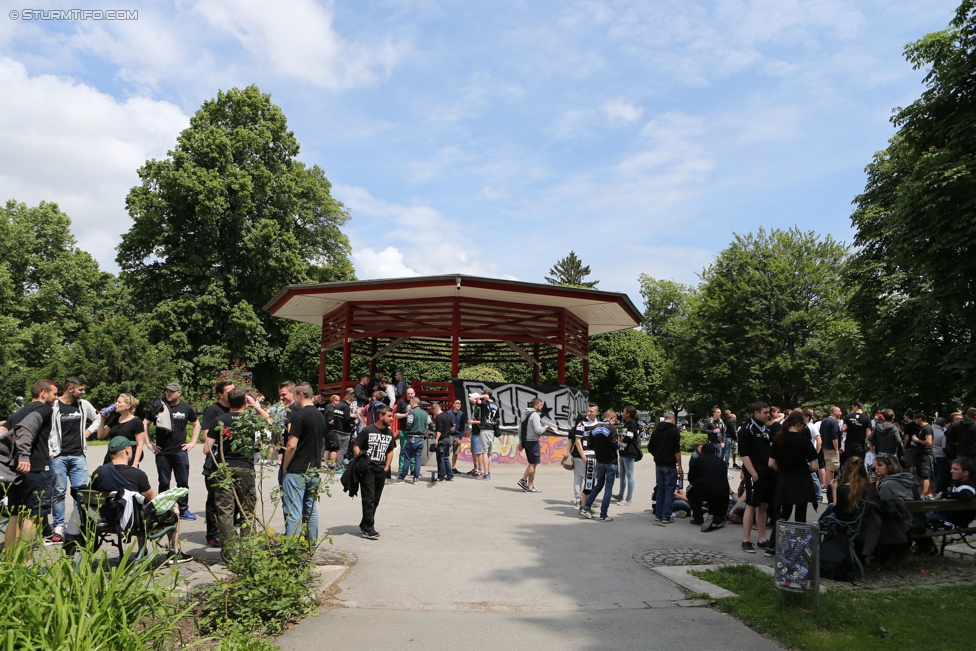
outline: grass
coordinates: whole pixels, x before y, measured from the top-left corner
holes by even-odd
[[[786,593],[774,587],[772,577],[749,565],[721,567],[698,574],[703,579],[733,592],[739,596],[710,601],[713,606],[738,618],[751,627],[787,647],[806,650],[845,650],[869,651],[877,649],[970,648],[976,638],[976,620],[970,614],[976,611],[976,590],[969,586],[881,591],[830,590],[821,595],[820,604],[814,611],[810,595]]]

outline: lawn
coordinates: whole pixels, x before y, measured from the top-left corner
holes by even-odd
[[[710,601],[713,606],[734,616],[768,637],[789,648],[831,651],[851,650],[972,648],[976,634],[976,589],[972,586],[874,591],[829,590],[821,595],[819,607],[813,609],[810,596],[783,592],[774,587],[772,577],[749,564],[719,568],[699,574],[701,578],[735,593],[740,596]]]

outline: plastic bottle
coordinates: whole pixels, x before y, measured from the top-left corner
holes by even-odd
[[[102,417],[106,417],[107,416],[116,410],[116,405],[112,404],[100,412]]]

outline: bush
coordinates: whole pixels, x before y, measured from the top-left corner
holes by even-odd
[[[61,554],[51,562],[25,565],[29,551],[24,545],[0,555],[0,603],[5,605],[0,611],[0,630],[6,633],[0,641],[7,649],[70,649],[74,651],[92,651],[106,649],[121,651],[167,650],[183,646],[177,623],[190,609],[181,608],[172,597],[177,589],[178,573],[174,570],[161,577],[156,577],[150,562],[130,563],[127,556],[116,566],[109,566],[103,553],[94,558],[84,553],[77,561]]]
[[[316,606],[312,584],[312,557],[314,551],[302,537],[294,536],[273,537],[262,534],[242,536],[237,542],[233,556],[225,567],[236,576],[212,583],[207,590],[204,607],[211,630],[226,630],[235,625],[252,630],[262,629],[269,634],[279,635],[288,621],[313,613]]]
[[[689,452],[693,452],[698,444],[707,442],[708,439],[707,434],[701,433],[682,433],[680,443],[682,451]]]

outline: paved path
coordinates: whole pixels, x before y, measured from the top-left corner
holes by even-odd
[[[331,529],[336,550],[353,552],[359,561],[339,584],[335,608],[301,622],[277,641],[285,649],[317,648],[327,640],[340,640],[349,648],[444,648],[460,644],[469,649],[491,649],[516,646],[531,648],[557,641],[561,649],[627,648],[704,648],[755,649],[778,648],[735,620],[711,609],[690,606],[678,586],[634,560],[650,549],[693,548],[724,553],[748,562],[761,560],[738,551],[742,527],[704,534],[683,519],[666,528],[653,525],[648,503],[653,481],[653,464],[648,460],[637,465],[637,499],[632,507],[611,506],[612,523],[583,520],[571,503],[573,474],[557,466],[540,468],[537,484],[544,492],[530,495],[515,486],[523,467],[495,466],[492,480],[481,481],[462,475],[452,482],[387,485],[375,521],[382,538],[376,541],[359,538],[360,501],[348,498],[338,486],[320,506],[320,526]]]

